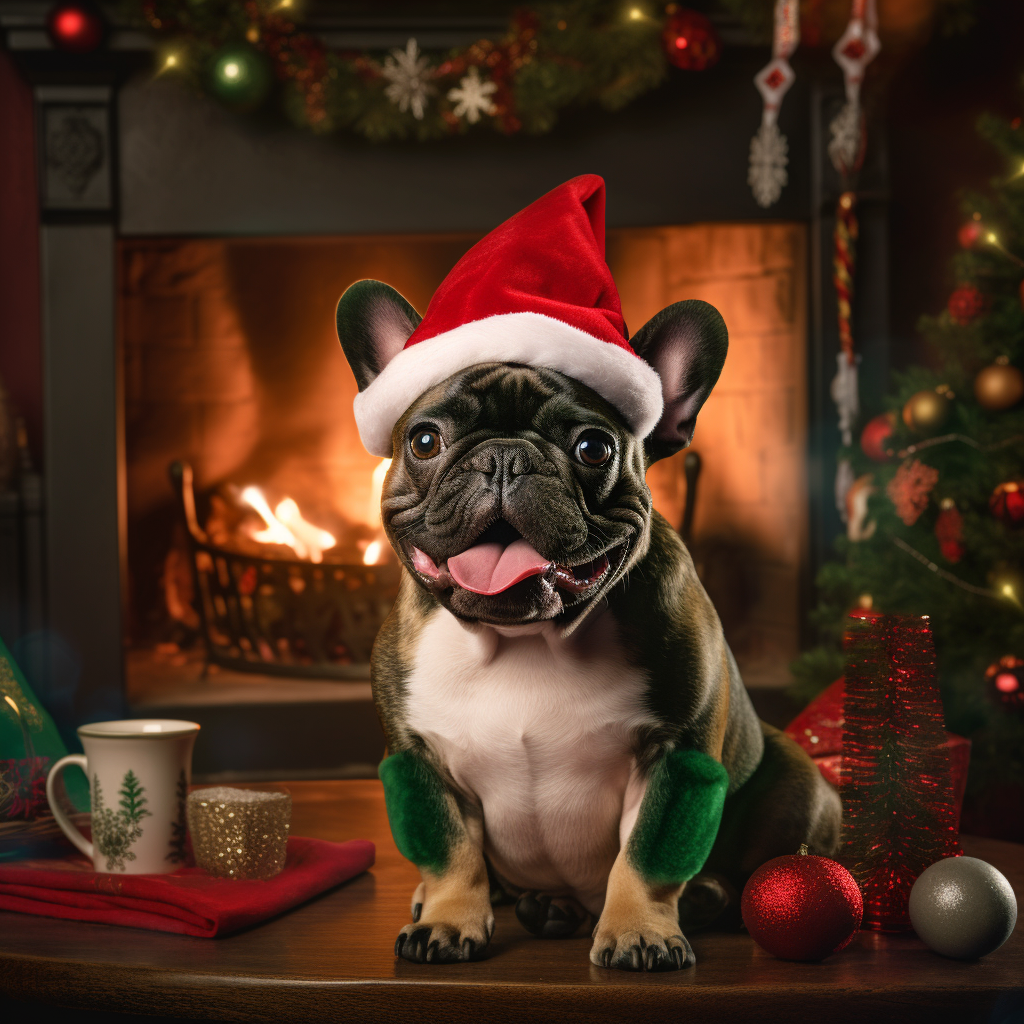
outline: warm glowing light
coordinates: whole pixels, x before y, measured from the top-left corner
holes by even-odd
[[[1001,593],[1005,596],[1011,599],[1015,599],[1015,593],[1012,584],[1008,583],[1004,583],[1001,588]]]
[[[368,512],[368,521],[373,524],[379,525],[381,521],[381,510],[380,510],[383,487],[386,475],[391,465],[392,459],[383,459],[374,469],[371,478],[371,489]]]
[[[169,54],[165,60],[164,67],[169,69],[178,66],[179,61],[177,55],[173,54]]]
[[[265,522],[265,530],[252,529],[249,536],[261,543],[286,545],[291,548],[299,558],[318,563],[323,560],[323,551],[335,546],[336,540],[333,535],[309,522],[303,517],[296,502],[290,498],[283,499],[272,511],[260,489],[254,486],[248,486],[242,492],[241,498],[256,511]]]
[[[679,49],[685,49],[688,45],[688,39],[682,36],[678,36],[675,41],[675,46]]]
[[[4,695],[4,699],[9,706],[13,709],[16,715],[20,716],[21,712],[16,703],[9,695]]]
[[[637,7],[633,7],[629,12],[629,18],[632,20],[641,20],[644,16],[643,11]]]
[[[383,542],[379,540],[373,540],[367,547],[363,556],[363,563],[366,565],[373,565],[378,564],[382,561],[383,547]]]
[[[74,9],[66,9],[58,14],[53,23],[55,32],[65,40],[73,40],[80,36],[86,28],[86,21],[82,12]]]
[[[239,64],[233,60],[223,65],[222,72],[223,77],[232,81],[238,78],[241,73],[241,68]]]
[[[1006,672],[997,675],[995,679],[995,685],[996,689],[1003,693],[1015,693],[1020,687],[1020,683],[1014,674]]]
[[[993,232],[988,232],[986,235],[986,240],[989,244],[998,245],[998,239],[997,235]]]

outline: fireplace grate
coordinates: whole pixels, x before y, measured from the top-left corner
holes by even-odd
[[[392,565],[334,564],[260,557],[231,551],[211,544],[196,517],[192,469],[187,463],[174,462],[169,469],[187,531],[199,616],[209,663],[232,670],[273,675],[329,679],[366,679],[373,641],[397,597],[401,569]]]

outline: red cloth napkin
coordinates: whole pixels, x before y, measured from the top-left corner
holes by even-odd
[[[0,910],[157,930],[210,938],[224,935],[265,920],[294,907],[368,869],[375,862],[375,844],[366,840],[354,840],[339,844],[310,838],[292,837],[288,839],[286,865],[282,872],[270,880],[236,880],[213,877],[196,867],[186,867],[165,875],[98,874],[86,859],[79,857],[56,861],[25,861],[12,865],[0,865]]]

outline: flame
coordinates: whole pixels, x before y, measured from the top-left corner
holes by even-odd
[[[383,552],[384,546],[382,540],[374,540],[368,544],[363,555],[363,565],[370,565],[381,564],[383,561]]]
[[[319,564],[323,559],[323,551],[335,546],[336,540],[332,534],[315,526],[303,517],[296,502],[290,498],[284,498],[272,511],[261,491],[255,485],[243,489],[241,496],[261,517],[266,525],[265,530],[251,530],[252,539],[262,543],[279,544],[290,546],[297,556]]]

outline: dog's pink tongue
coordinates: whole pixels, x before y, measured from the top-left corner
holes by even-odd
[[[480,543],[448,559],[448,571],[458,585],[474,593],[490,596],[501,592],[530,576],[542,574],[548,570],[552,563],[539,554],[525,539],[520,539],[506,546],[499,543]]]

